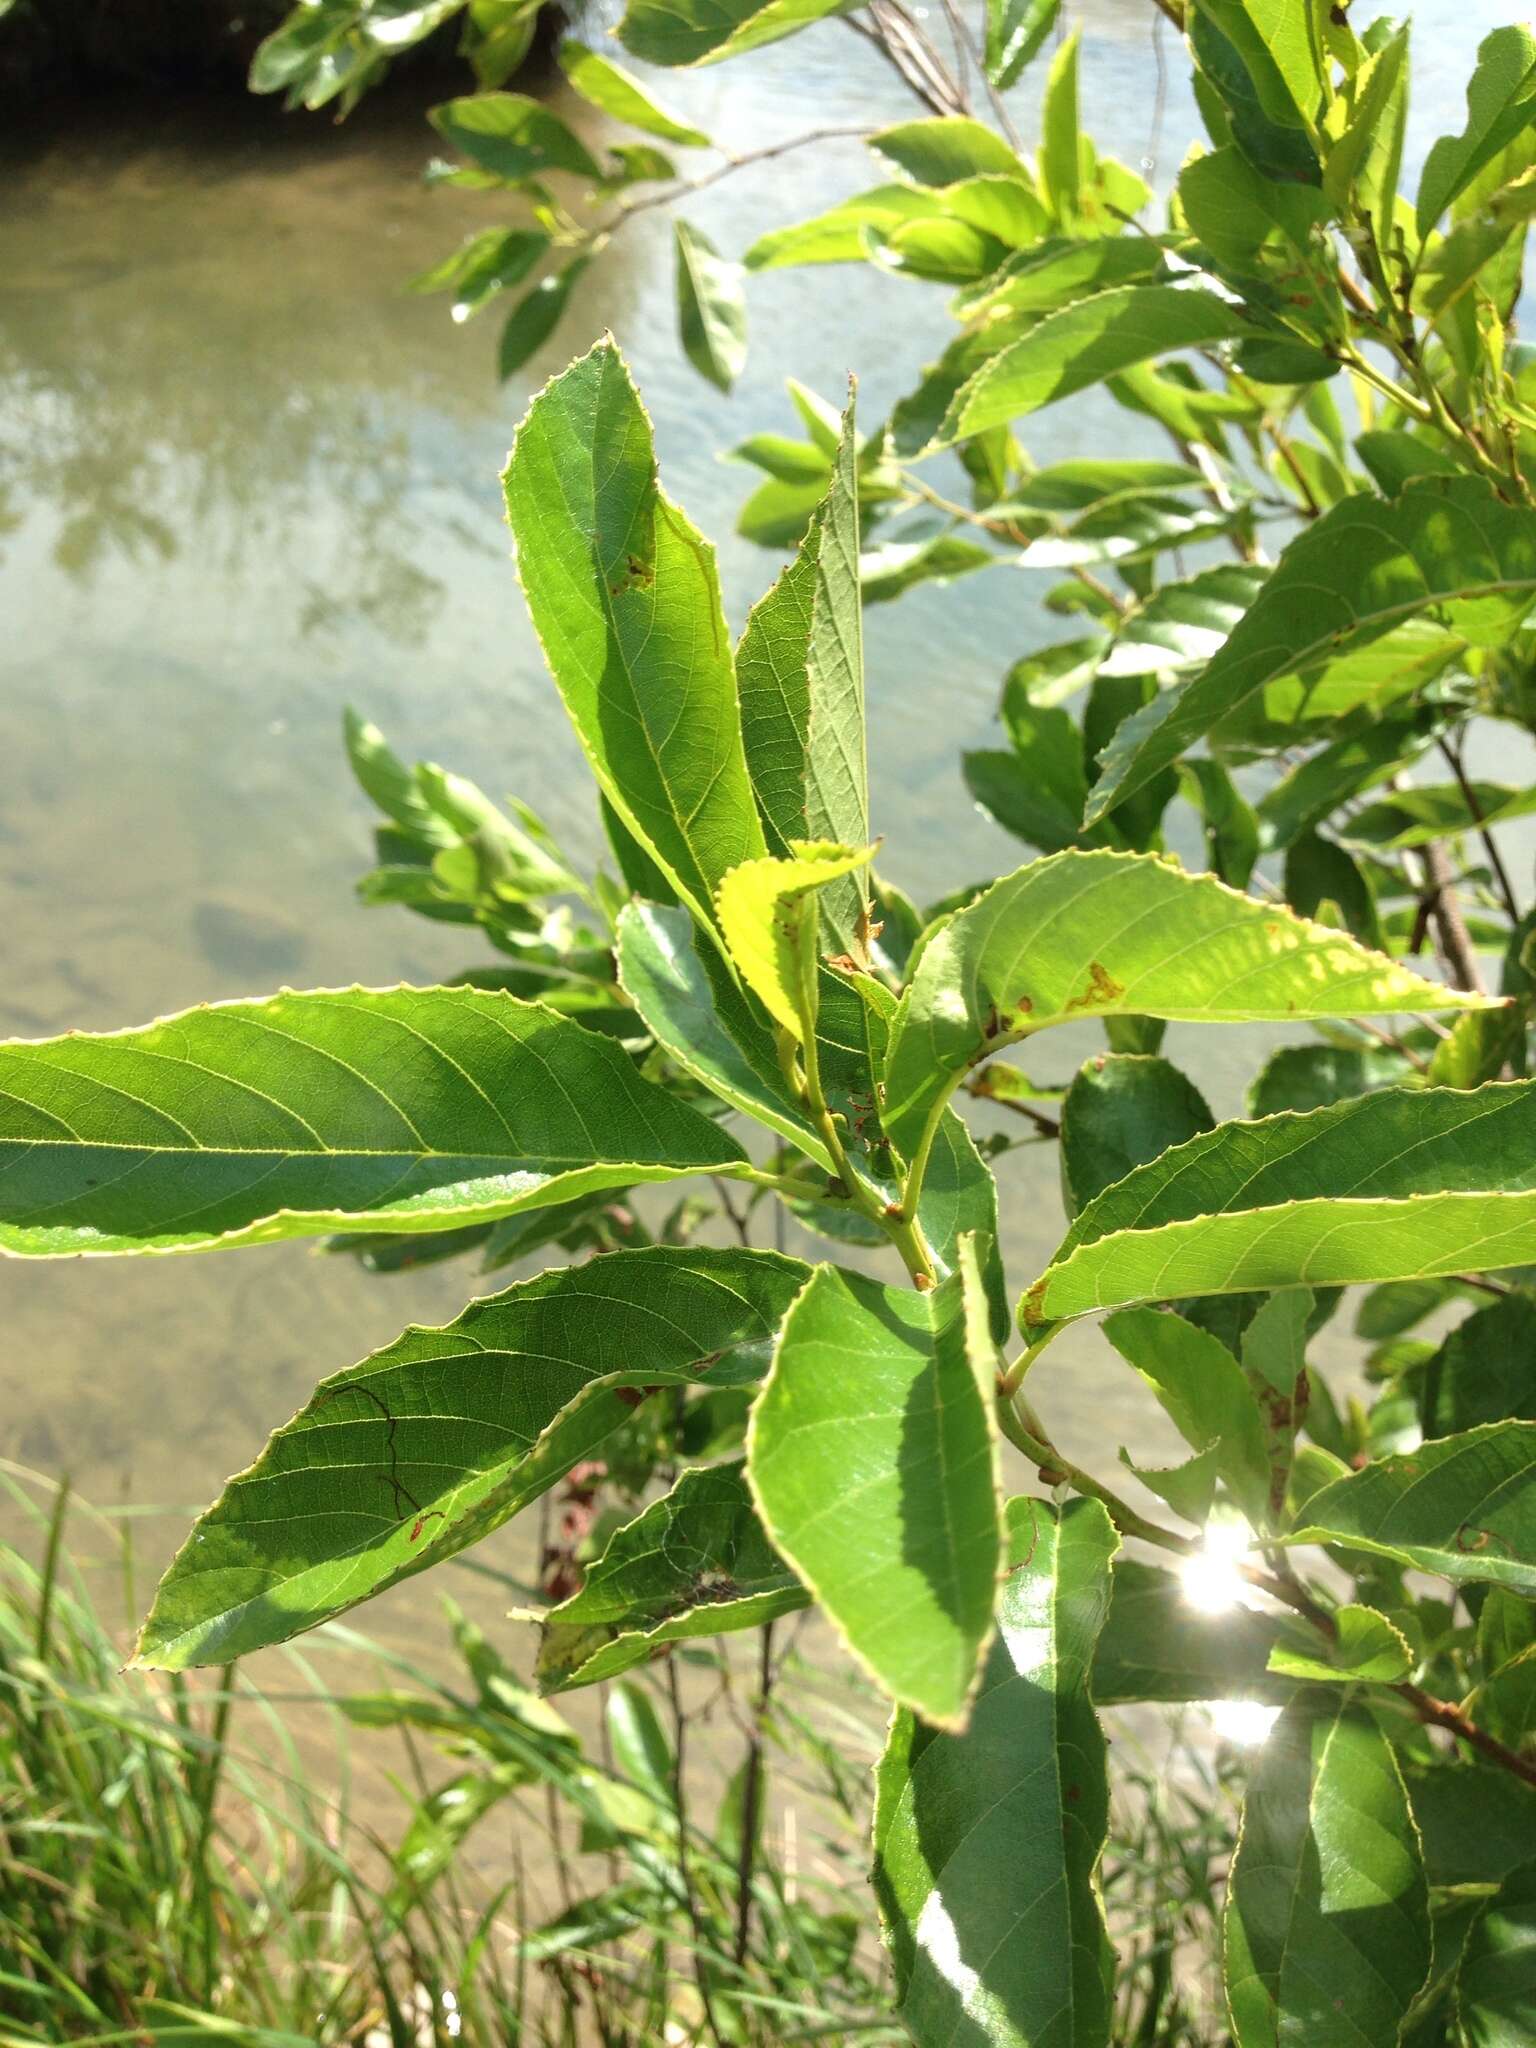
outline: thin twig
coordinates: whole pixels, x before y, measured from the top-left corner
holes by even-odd
[[[871,21],[866,22],[851,14],[841,17],[849,28],[863,37],[879,50],[922,104],[939,117],[950,117],[958,111],[943,88],[942,81],[935,83],[905,35],[896,35],[871,6]]]
[[[1468,809],[1478,828],[1479,836],[1498,884],[1504,907],[1512,922],[1518,923],[1520,915],[1513,887],[1496,843],[1488,826],[1479,800],[1466,772],[1461,752],[1443,736],[1437,742],[1439,750],[1451,768]]]
[[[1439,841],[1429,841],[1418,849],[1437,940],[1437,951],[1459,987],[1481,994],[1486,992],[1481,971],[1461,911],[1449,862]]]
[[[870,15],[882,19],[888,33],[894,31],[906,40],[941,92],[947,96],[954,112],[963,114],[969,111],[963,87],[949,70],[933,41],[903,0],[870,0]]]
[[[1536,1760],[1518,1754],[1470,1719],[1459,1706],[1437,1698],[1416,1685],[1405,1682],[1391,1688],[1410,1705],[1421,1721],[1444,1728],[1477,1750],[1495,1764],[1532,1785],[1536,1785]]]
[[[964,14],[955,4],[955,0],[945,0],[957,34],[961,36],[981,77],[996,119],[1005,138],[1016,154],[1023,156],[1023,143],[1007,109],[1003,96],[991,76],[980,48]]]
[[[878,131],[876,127],[866,124],[826,127],[809,131],[727,158],[724,162],[695,180],[675,182],[663,189],[624,202],[613,225],[617,226],[630,217],[654,207],[673,203],[703,191],[742,170],[809,146],[840,139],[867,139]]]
[[[966,1093],[975,1099],[988,1102],[1028,1119],[1043,1138],[1059,1138],[1061,1127],[1059,1121],[1022,1099],[994,1094],[986,1085],[987,1069],[983,1068],[972,1075],[964,1085]]]
[[[727,1184],[717,1176],[711,1176],[712,1184],[723,1211],[729,1220],[743,1248],[753,1249],[748,1217],[733,1204]]]

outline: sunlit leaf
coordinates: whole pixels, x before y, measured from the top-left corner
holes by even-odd
[[[649,424],[617,348],[605,340],[544,389],[519,430],[503,482],[526,598],[547,659],[597,780],[616,811],[706,927],[713,918],[713,891],[729,868],[766,851],[748,779],[733,672],[713,552],[658,486]]]
[[[1385,1615],[1367,1606],[1347,1602],[1332,1612],[1333,1636],[1324,1644],[1298,1628],[1294,1637],[1282,1638],[1270,1655],[1270,1669],[1279,1675],[1336,1685],[1344,1681],[1394,1684],[1408,1678],[1414,1661],[1410,1647],[1398,1627]]]
[[[751,1386],[764,1373],[777,1324],[806,1278],[806,1267],[772,1253],[657,1248],[623,1252],[541,1275],[474,1304],[443,1329],[410,1328],[392,1344],[321,1383],[311,1400],[204,1514],[163,1581],[139,1643],[137,1662],[163,1669],[220,1662],[308,1629],[490,1533],[594,1451],[631,1411],[617,1390],[660,1385]]]
[[[998,1637],[988,1657],[968,1730],[960,1736],[925,1727],[904,1709],[896,1715],[877,1774],[874,1884],[894,1956],[898,2009],[914,2040],[1006,2048],[1042,2048],[1059,2041],[1090,2048],[1109,2042],[1113,1960],[1094,1878],[1108,1827],[1106,1747],[1089,1695],[1090,1666],[1109,1602],[1110,1563],[1120,1540],[1098,1502],[1078,1499],[1059,1509],[1027,1497],[1008,1504],[1006,1572],[998,1610]]]
[[[988,75],[1001,91],[1010,88],[1043,45],[1060,12],[1060,0],[988,0],[985,59]]]
[[[1110,289],[1047,316],[1028,332],[985,362],[958,391],[928,446],[941,447],[1032,412],[1150,358],[1235,337],[1245,330],[1242,315],[1227,301],[1203,289],[1149,284]]]
[[[859,555],[858,446],[852,396],[834,442],[832,470],[795,558],[751,613],[735,657],[742,723],[754,791],[769,846],[782,854],[793,840],[823,840],[863,848],[870,838]],[[827,923],[840,951],[865,957],[868,883],[861,865],[843,882],[833,881],[822,899]]]
[[[1309,1499],[1288,1542],[1325,1542],[1385,1557],[1457,1581],[1505,1586],[1529,1596],[1536,1592],[1536,1422],[1502,1421],[1424,1443],[1413,1452],[1375,1459],[1361,1471],[1349,1473]]]
[[[842,0],[723,0],[630,0],[616,33],[629,52],[647,62],[669,67],[698,65],[723,61],[792,34],[838,10]]]
[[[744,366],[747,352],[746,315],[741,266],[721,258],[702,232],[679,217],[673,221],[676,250],[676,284],[681,339],[685,354],[701,376],[728,392]]]
[[[639,1074],[619,1045],[537,1005],[463,986],[456,989],[318,992],[202,1007],[135,1031],[0,1046],[0,1249],[34,1255],[204,1249],[344,1230],[439,1231],[568,1200],[587,1191],[742,1164],[740,1148],[717,1126]]]
[[[1424,235],[1456,197],[1501,150],[1536,119],[1536,37],[1525,25],[1509,24],[1493,29],[1480,46],[1477,64],[1467,87],[1467,124],[1461,135],[1441,137],[1429,150],[1420,182],[1417,206],[1418,231]]]
[[[700,129],[669,114],[654,101],[628,73],[585,45],[568,38],[559,46],[558,59],[562,70],[578,94],[602,111],[644,132],[683,146],[711,147],[710,138]]]
[[[1333,1286],[1488,1270],[1536,1261],[1536,1084],[1515,1081],[1471,1091],[1389,1089],[1300,1115],[1224,1124],[1133,1173],[1089,1204],[1075,1221],[1050,1267],[1025,1298],[1028,1320],[1042,1323],[1124,1303],[1296,1285]]]
[[[1209,877],[1192,877],[1162,859],[1096,851],[1059,853],[1000,880],[940,930],[928,945],[892,1030],[887,1076],[886,1129],[904,1151],[914,1142],[931,1107],[980,1056],[1057,1022],[1116,1013],[1212,1022],[1474,1007],[1478,1000],[1438,988],[1338,933],[1237,893]]]
[[[1314,1714],[1305,1700],[1286,1710],[1265,1743],[1249,1782],[1224,1919],[1226,1988],[1237,2048],[1271,2048],[1290,2039],[1321,2048],[1397,2048],[1408,2009],[1430,1971],[1431,1947],[1427,1887],[1404,1783],[1391,1746],[1366,1710],[1335,1705]]]
[[[1240,1608],[1218,1615],[1205,1614],[1191,1604],[1176,1573],[1128,1558],[1115,1564],[1110,1612],[1098,1644],[1092,1671],[1092,1696],[1100,1705],[1138,1701],[1183,1702],[1208,1700],[1284,1698],[1291,1688],[1268,1673],[1268,1659],[1280,1626],[1274,1619]]]
[[[870,252],[864,233],[867,228],[890,230],[906,220],[931,218],[943,210],[939,197],[906,184],[890,184],[856,196],[810,219],[769,230],[749,247],[743,260],[749,271],[801,265],[868,261]]]
[[[612,1534],[601,1555],[586,1570],[580,1591],[549,1611],[543,1624],[536,1672],[541,1689],[553,1692],[598,1682],[647,1660],[669,1643],[755,1626],[809,1604],[809,1597],[766,1539],[747,1488],[741,1463],[683,1472],[670,1491]]]
[[[755,1404],[748,1442],[748,1475],[769,1536],[834,1622],[850,1649],[886,1692],[936,1726],[964,1727],[989,1637],[1001,1537],[992,1387],[994,1355],[980,1274],[962,1255],[960,1271],[930,1293],[888,1287],[833,1267],[819,1267],[785,1320],[769,1381]]]
[[[1202,673],[1177,691],[1158,698],[1117,733],[1085,815],[1091,824],[1220,723],[1256,700],[1276,679],[1370,652],[1370,644],[1426,613],[1471,647],[1499,645],[1536,598],[1536,523],[1527,510],[1505,504],[1479,479],[1461,477],[1416,479],[1390,502],[1355,496],[1332,508],[1289,545],[1253,605]]]
[[[518,93],[480,93],[450,101],[432,109],[429,118],[442,139],[481,169],[511,184],[559,170],[597,179],[600,168],[578,136],[554,112],[540,102]]]
[[[788,858],[764,857],[730,870],[720,885],[717,899],[721,931],[736,968],[779,1027],[803,1044],[814,1039],[819,997],[820,933],[818,892],[828,883],[867,863],[873,849],[851,849],[826,842],[792,841]]]
[[[998,174],[1029,182],[1027,169],[999,135],[979,121],[961,117],[939,117],[909,122],[881,130],[870,138],[869,147],[883,161],[918,185],[940,188],[977,175]]]

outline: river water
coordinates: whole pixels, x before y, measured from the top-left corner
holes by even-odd
[[[796,430],[781,382],[790,373],[832,398],[855,369],[873,421],[952,332],[939,292],[852,270],[773,273],[750,284],[751,359],[735,395],[722,398],[684,366],[675,340],[667,217],[640,215],[583,284],[561,331],[510,386],[493,381],[496,314],[456,331],[441,300],[407,296],[401,283],[499,213],[493,197],[423,187],[430,138],[417,97],[369,103],[342,129],[262,103],[92,104],[9,130],[0,218],[0,1032],[24,1035],[140,1022],[197,1001],[294,985],[428,981],[465,963],[450,930],[354,903],[351,884],[367,860],[368,808],[351,787],[337,736],[342,706],[365,709],[408,756],[426,755],[533,802],[575,852],[596,847],[590,786],[531,634],[508,560],[496,476],[530,392],[607,326],[626,347],[654,419],[666,484],[719,546],[728,608],[738,623],[778,566],[731,531],[753,473],[716,456],[751,430]],[[326,1375],[413,1322],[447,1319],[475,1284],[462,1264],[379,1280],[300,1245],[211,1257],[0,1264],[0,1455],[73,1478],[94,1499],[165,1507],[139,1544],[147,1562],[170,1555],[187,1519]],[[1018,862],[1019,849],[968,804],[957,750],[991,742],[997,686],[1013,658],[1064,633],[1037,603],[1050,578],[999,569],[949,592],[923,590],[868,617],[873,805],[888,873],[923,898]],[[907,118],[899,85],[868,48],[834,22],[737,65],[659,80],[659,94],[740,152],[803,129]],[[1197,126],[1174,37],[1143,0],[1068,0],[1084,27],[1083,118],[1105,147],[1169,180]],[[852,141],[785,157],[722,182],[687,210],[725,252],[875,179]],[[1108,1430],[1158,1449],[1144,1409],[1096,1339],[1086,1334],[1042,1378],[1041,1401],[1069,1443]],[[1414,157],[1457,113],[1477,42],[1504,9],[1438,0],[1418,11]],[[1027,1282],[1060,1233],[1053,1158],[1039,1150],[1007,1166],[1004,1212],[1012,1281]],[[1088,400],[1032,423],[1035,459],[1141,447],[1140,423]],[[1251,1059],[1207,1040],[1192,1061],[1219,1114],[1236,1111]],[[417,1637],[440,1579],[402,1589],[364,1619],[399,1640]],[[1040,68],[1015,96],[1027,137]]]

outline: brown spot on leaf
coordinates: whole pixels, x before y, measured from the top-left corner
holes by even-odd
[[[652,566],[633,553],[628,553],[614,578],[609,585],[610,595],[618,597],[632,590],[649,588],[654,581],[654,571]]]
[[[1116,981],[1098,961],[1092,961],[1089,967],[1089,984],[1083,995],[1070,999],[1065,1006],[1066,1011],[1110,1006],[1125,994],[1124,985]]]

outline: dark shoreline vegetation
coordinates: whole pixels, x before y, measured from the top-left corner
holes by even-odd
[[[0,20],[0,95],[20,95],[40,91],[59,96],[123,86],[154,89],[222,86],[242,90],[256,48],[287,12],[280,0],[88,0],[17,0]]]
[[[304,0],[255,50],[252,90],[347,116],[415,49],[453,32],[465,88],[431,107],[428,183],[478,211],[465,240],[408,281],[464,321],[496,307],[500,381],[525,385],[500,491],[512,553],[481,488],[454,543],[499,555],[507,607],[585,773],[586,819],[513,790],[395,750],[363,706],[344,714],[346,756],[375,817],[360,897],[464,942],[442,975],[195,1000],[144,1023],[0,1043],[0,1251],[22,1262],[146,1259],[309,1242],[376,1274],[457,1273],[447,1314],[298,1346],[297,1407],[252,1415],[248,1460],[157,1558],[126,1670],[68,1577],[62,1492],[0,1609],[0,1893],[18,1960],[0,1979],[24,2041],[187,2041],[260,2023],[257,2045],[723,2048],[908,2037],[920,2048],[1521,2048],[1536,2032],[1536,842],[1536,356],[1518,328],[1536,189],[1536,31],[1501,22],[1422,163],[1409,130],[1409,28],[1315,0],[1147,0],[1152,59],[1177,30],[1202,133],[1162,182],[1100,149],[1081,122],[1084,38],[1059,0],[988,0],[938,19],[887,0],[632,0],[611,38],[561,40],[559,97],[514,89],[539,27],[533,0]],[[762,427],[727,452],[760,473],[737,530],[773,560],[745,576],[670,493],[689,471],[580,280],[619,278],[653,213],[682,357],[723,399],[744,373],[760,274],[832,264],[934,301],[954,332],[883,415],[884,374],[825,395],[789,382],[796,438]],[[270,1668],[355,1640],[349,1616],[429,1571],[487,1573],[500,1612],[482,1628],[449,1608],[455,1686],[403,1665],[328,1705],[405,1750],[402,1823],[331,1832],[301,1803],[251,1866],[235,1793],[234,1700],[293,1738]],[[867,607],[1046,576],[1028,617],[999,605],[997,746],[963,750],[954,781],[1024,851],[929,901],[911,798],[879,770],[881,694],[864,692]],[[864,41],[916,117],[753,140],[682,73],[759,51],[816,20]],[[693,203],[795,151],[879,181],[723,253]],[[1045,462],[1037,414],[1085,398],[1092,437]],[[523,1515],[533,1561],[517,1583],[469,1552]],[[1039,59],[1039,148],[1027,152],[1006,96]],[[1203,1046],[1236,1044],[1242,1104],[1208,1089]],[[1064,1393],[1091,1357],[1103,1408],[1074,1417]],[[1044,1239],[1019,1229],[1020,1190],[1061,1218]],[[301,478],[327,445],[305,426],[284,456]],[[155,544],[127,473],[125,533]],[[921,708],[947,726],[942,664]]]
[[[9,10],[0,14],[0,106],[9,100],[22,109],[30,95],[41,93],[56,103],[125,88],[148,92],[209,91],[245,92],[256,50],[291,11],[287,0],[13,0]],[[418,89],[452,78],[458,65],[458,29],[451,23],[403,53],[403,68],[417,75]]]

